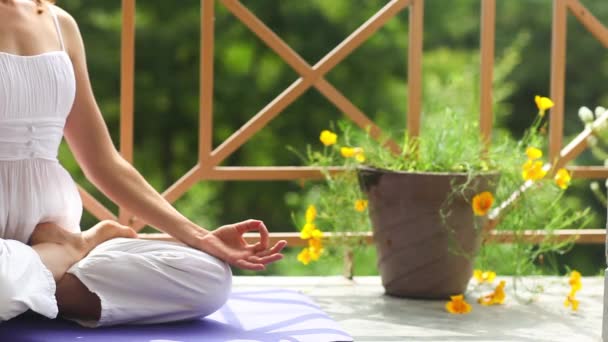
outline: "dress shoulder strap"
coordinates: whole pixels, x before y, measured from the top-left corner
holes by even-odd
[[[61,29],[56,12],[54,8],[54,6],[49,4],[47,6],[51,15],[53,18],[55,24],[56,30],[62,51],[65,51],[65,47],[62,35]]]

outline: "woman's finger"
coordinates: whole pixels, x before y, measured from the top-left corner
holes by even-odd
[[[265,268],[264,264],[256,263],[248,261],[244,259],[239,259],[233,263],[236,266],[242,269],[249,270],[257,271],[261,271],[265,269]]]
[[[260,241],[254,244],[248,244],[246,248],[250,251],[257,254],[259,252],[264,251],[264,248]]]
[[[255,256],[251,256],[247,258],[250,262],[267,265],[265,264],[267,264],[278,261],[282,259],[283,259],[283,255],[279,253],[275,253],[277,254],[274,254],[262,257]]]
[[[269,233],[267,228],[262,221],[256,220],[249,220],[236,224],[237,233],[242,234],[251,231],[257,231],[260,235],[260,243],[264,249],[268,248],[269,240]]]
[[[256,256],[261,257],[267,256],[273,254],[279,253],[281,251],[287,246],[287,242],[284,240],[279,240],[273,247],[268,250],[265,250],[255,253]]]

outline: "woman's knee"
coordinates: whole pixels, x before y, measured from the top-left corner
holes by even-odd
[[[224,305],[228,299],[232,288],[232,273],[228,264],[218,259],[205,254],[201,252],[201,256],[189,256],[183,261],[193,266],[199,267],[188,267],[192,272],[186,281],[193,283],[188,286],[189,290],[184,299],[193,305],[199,316],[206,316],[216,311]]]
[[[232,273],[230,268],[227,263],[220,261],[223,270],[218,272],[218,276],[212,283],[210,291],[207,292],[207,297],[205,302],[201,303],[206,312],[204,315],[210,314],[221,308],[227,301],[232,290]]]
[[[15,285],[10,282],[6,277],[0,275],[0,321],[4,321],[10,319],[14,317],[15,305],[15,297],[17,293],[17,289]]]

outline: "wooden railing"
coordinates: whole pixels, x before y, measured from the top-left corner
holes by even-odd
[[[175,201],[197,183],[204,180],[287,180],[319,178],[321,174],[318,169],[309,167],[219,167],[222,162],[311,87],[316,89],[344,114],[375,137],[382,136],[382,130],[336,88],[325,79],[325,75],[399,12],[409,9],[408,89],[407,130],[411,136],[419,136],[421,116],[424,0],[391,0],[325,56],[312,66],[308,63],[238,0],[201,0],[201,15],[199,133],[198,163],[162,194],[170,202]],[[216,3],[224,6],[294,70],[299,76],[295,81],[225,141],[215,148],[212,143],[213,129],[213,61],[215,41],[214,20]],[[555,103],[550,115],[550,158],[563,165],[577,157],[586,147],[586,139],[580,138],[563,148],[563,140],[567,15],[570,11],[602,45],[608,48],[608,30],[577,0],[553,0],[553,15],[551,65],[551,97]],[[135,19],[135,0],[122,0],[121,90],[120,152],[127,161],[133,161],[133,124]],[[493,117],[492,98],[492,87],[494,60],[496,0],[481,0],[480,72],[480,133],[489,144],[491,137]],[[79,188],[86,209],[99,219],[114,219],[132,226],[139,231],[146,224],[121,208],[117,217],[83,189]],[[559,230],[556,237],[565,239],[576,237],[578,243],[604,243],[605,229],[587,229],[583,230]],[[576,178],[608,178],[608,167],[568,167]],[[293,246],[306,244],[297,233],[271,233],[272,240],[285,239]],[[513,235],[507,231],[492,232],[490,240],[508,242],[513,240]],[[542,230],[528,230],[525,235],[530,242],[538,241],[546,233]],[[371,233],[362,233],[366,241],[371,242],[373,238]],[[147,234],[152,238],[171,239],[164,235]],[[396,152],[400,147],[393,141],[388,146]]]

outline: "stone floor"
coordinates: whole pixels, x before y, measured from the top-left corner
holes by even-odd
[[[583,277],[583,289],[576,295],[581,305],[576,313],[562,306],[569,289],[566,278],[547,277],[521,278],[517,283],[517,299],[513,291],[513,277],[500,278],[507,281],[507,298],[504,305],[487,307],[476,304],[476,298],[492,289],[471,284],[467,293],[467,301],[473,305],[472,313],[464,315],[451,315],[444,310],[445,301],[410,300],[384,296],[379,277],[357,277],[352,282],[342,277],[242,277],[235,277],[234,287],[239,289],[268,287],[296,289],[310,296],[348,332],[358,341],[536,341],[576,341],[601,341],[603,290],[603,277]]]

